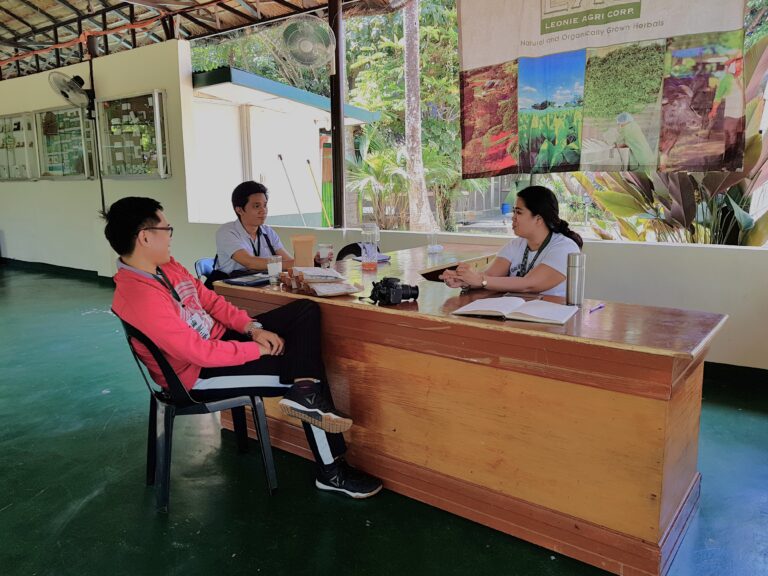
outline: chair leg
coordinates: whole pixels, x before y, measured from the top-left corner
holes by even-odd
[[[277,479],[269,433],[264,406],[261,397],[252,397],[253,418],[256,429],[268,482],[268,488],[271,496],[277,488]]]
[[[150,393],[150,400],[149,417],[147,439],[147,452],[146,475],[146,485],[151,486],[155,484],[155,479],[157,452],[156,448],[157,436],[157,401],[154,395]]]
[[[168,512],[169,504],[170,479],[172,448],[172,438],[175,413],[175,407],[171,405],[162,405],[163,409],[163,426],[162,433],[158,435],[157,441],[158,457],[158,467],[156,471],[156,498],[157,508],[163,512]]]
[[[237,438],[238,448],[241,453],[246,453],[249,451],[248,440],[248,434],[245,410],[244,406],[233,408],[231,410],[235,434]]]

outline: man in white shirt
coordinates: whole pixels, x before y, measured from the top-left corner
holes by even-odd
[[[232,205],[238,220],[221,225],[216,235],[217,257],[216,270],[226,275],[249,270],[261,271],[267,269],[267,259],[271,256],[278,255],[282,256],[284,269],[293,265],[293,257],[284,247],[277,233],[265,223],[268,213],[268,190],[263,184],[252,181],[246,181],[237,186],[232,193]]]

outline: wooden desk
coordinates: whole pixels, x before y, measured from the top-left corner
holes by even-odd
[[[442,259],[479,257],[496,252],[494,247],[447,246],[443,255],[428,256],[425,247],[393,253],[391,264],[380,265],[378,273],[362,274],[359,263],[348,261],[337,265],[351,280],[365,283],[367,295],[374,279],[392,275],[421,288],[419,301],[385,309],[350,296],[322,300],[324,352],[334,397],[339,408],[353,416],[355,424],[350,432],[350,462],[384,479],[387,488],[620,575],[665,574],[698,501],[700,481],[697,456],[703,361],[712,340],[726,319],[724,315],[612,303],[594,313],[579,312],[564,326],[450,316],[450,311],[488,293],[481,290],[464,295],[439,283],[422,281],[416,271]],[[251,313],[259,313],[305,295],[217,284],[216,290]],[[310,458],[300,429],[282,418],[273,402],[268,408],[274,445]]]

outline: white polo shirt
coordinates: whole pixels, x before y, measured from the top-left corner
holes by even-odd
[[[269,225],[260,225],[260,233],[256,240],[252,239],[239,220],[237,220],[222,225],[216,233],[217,261],[216,269],[228,274],[236,271],[245,270],[246,268],[231,258],[237,250],[245,249],[251,256],[268,257],[274,254],[269,249],[268,238],[276,254],[284,246],[275,231]]]
[[[529,251],[528,260],[528,267],[536,257],[534,268],[543,263],[564,275],[567,275],[567,264],[568,254],[581,252],[578,246],[572,239],[558,233],[553,233],[551,239],[538,258],[536,258],[537,251]],[[497,256],[510,261],[509,276],[516,276],[521,265],[527,243],[524,238],[514,238],[499,251]],[[544,295],[565,296],[566,292],[566,280],[552,288],[540,294]]]

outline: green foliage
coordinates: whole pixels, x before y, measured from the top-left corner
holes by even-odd
[[[582,108],[552,108],[541,111],[521,111],[519,117],[519,140],[521,164],[525,170],[531,169],[534,173],[546,173],[562,167],[578,165],[580,157],[580,148],[582,121]]]
[[[665,43],[636,43],[613,50],[604,56],[593,55],[587,60],[584,100],[584,115],[591,118],[614,118],[621,112],[637,113],[658,100],[663,72]]]
[[[215,37],[195,42],[192,48],[192,65],[195,72],[212,70],[224,66],[232,66],[280,82],[325,96],[330,96],[329,70],[324,67],[312,70],[301,67],[291,60],[284,57],[279,47],[280,41],[276,33],[277,27],[270,27],[236,32],[229,35]]]
[[[768,36],[768,0],[748,0],[746,7],[745,24],[744,26],[745,32],[744,51],[748,50],[763,38]]]

